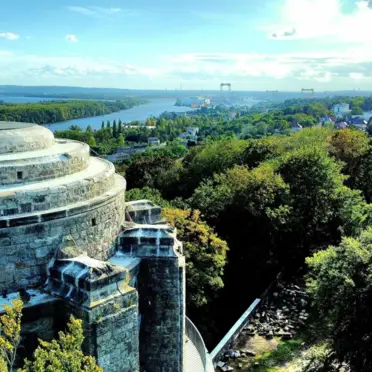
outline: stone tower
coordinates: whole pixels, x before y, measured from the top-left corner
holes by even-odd
[[[207,371],[205,346],[196,328],[185,316],[185,260],[174,230],[161,219],[161,209],[148,201],[125,203],[126,180],[115,173],[114,165],[103,159],[91,157],[89,146],[76,141],[56,139],[48,129],[34,124],[0,122],[0,289],[3,294],[0,305],[7,304],[16,297],[21,289],[28,292],[29,298],[24,309],[23,340],[22,355],[30,355],[37,343],[37,338],[51,339],[65,324],[71,314],[82,319],[85,335],[85,351],[93,355],[106,372],[189,372]]]
[[[123,178],[115,174],[115,169],[112,164],[102,159],[90,157],[89,147],[82,143],[69,140],[56,140],[49,130],[38,125],[0,122],[0,246],[2,250],[0,258],[0,290],[6,289],[10,292],[22,287],[37,286],[45,281],[47,273],[47,264],[60,246],[65,236],[70,235],[81,249],[96,259],[105,260],[114,255],[116,238],[120,232],[124,221],[125,207],[124,195],[126,184]]]

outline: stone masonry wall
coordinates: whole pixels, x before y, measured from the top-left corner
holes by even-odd
[[[185,316],[185,306],[183,301],[184,289],[185,264],[184,257],[175,257],[159,258],[153,257],[150,259],[142,259],[139,277],[139,293],[140,305],[139,309],[141,316],[140,341],[140,367],[142,372],[183,372],[183,340]]]
[[[54,146],[54,137],[51,131],[44,127],[37,125],[28,125],[27,127],[17,128],[12,129],[10,136],[9,132],[5,130],[0,132],[0,154],[9,153],[13,153],[38,150],[48,148]],[[1,125],[9,127],[9,123],[1,122]]]
[[[17,161],[13,160],[7,162],[2,160],[0,167],[0,184],[4,185],[15,184],[20,184],[26,182],[31,182],[40,181],[48,179],[52,179],[68,175],[81,171],[89,166],[89,147],[82,143],[81,146],[76,150],[69,153],[43,157],[37,157],[26,159],[21,159]],[[22,177],[18,177],[18,172],[22,172]]]
[[[47,182],[44,189],[32,190],[19,193],[17,192],[12,192],[8,195],[0,198],[0,216],[5,216],[25,213],[29,213],[56,208],[92,199],[103,194],[106,191],[113,187],[115,183],[114,165],[107,163],[107,170],[93,178],[87,179],[78,179],[72,183],[51,189]]]
[[[61,308],[61,314],[63,318],[67,320],[71,314],[78,318],[83,320],[84,336],[85,336],[83,348],[86,353],[95,357],[99,365],[103,368],[105,372],[139,372],[139,351],[138,316],[138,294],[132,287],[126,292],[121,293],[121,295],[110,296],[102,299],[98,305],[89,309],[84,306],[78,306],[65,302]]]
[[[64,237],[71,234],[78,248],[88,252],[89,257],[105,260],[114,255],[116,238],[121,229],[124,219],[125,210],[124,189],[106,204],[71,217],[56,219],[40,223],[4,228],[0,228],[0,291],[5,288],[10,292],[23,287],[42,285],[46,277],[46,265],[60,246]]]
[[[135,305],[121,311],[116,314],[109,315],[96,325],[97,359],[98,364],[107,372],[139,372],[139,361],[138,318],[138,307]]]

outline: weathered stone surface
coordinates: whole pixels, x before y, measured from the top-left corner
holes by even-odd
[[[157,206],[149,200],[140,200],[136,201],[126,202],[126,210],[128,214],[129,220],[135,223],[142,224],[151,224],[158,223],[162,221],[161,208]]]
[[[141,370],[145,371],[160,372],[181,372],[183,369],[183,345],[185,314],[184,292],[185,280],[185,266],[184,257],[158,257],[160,258],[142,259],[139,277],[139,293],[140,305],[139,310],[142,318],[141,322],[140,339],[140,356]]]
[[[124,218],[124,190],[122,190],[109,202],[95,209],[88,209],[85,213],[36,224],[0,229],[0,253],[0,290],[6,288],[10,291],[18,290],[22,279],[32,286],[43,284],[46,277],[46,268],[49,261],[60,247],[65,236],[71,235],[75,242],[77,248],[87,252],[89,256],[104,260],[115,254],[116,238],[121,229]]]
[[[57,140],[51,148],[41,150],[27,153],[28,156],[19,154],[14,154],[0,155],[0,185],[21,184],[27,182],[32,182],[41,181],[54,178],[61,177],[82,171],[88,167],[90,159],[90,154],[89,147],[85,144],[74,141],[66,140]],[[44,203],[42,196],[37,196],[32,200],[36,203]]]
[[[51,131],[35,124],[5,122],[0,122],[0,154],[9,153],[32,151],[47,148],[53,146],[54,142],[54,137]]]

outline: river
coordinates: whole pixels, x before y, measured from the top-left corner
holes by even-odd
[[[115,119],[117,123],[119,119],[124,123],[128,123],[135,120],[144,121],[152,115],[157,117],[166,111],[173,112],[186,112],[192,110],[187,107],[180,107],[174,106],[176,99],[170,99],[152,99],[146,104],[134,107],[130,109],[100,116],[69,120],[64,122],[54,123],[47,126],[51,131],[68,129],[72,125],[76,125],[83,129],[87,128],[90,125],[94,129],[100,129],[102,121],[106,123],[109,119],[111,124]]]
[[[177,98],[158,98],[154,99],[150,99],[149,103],[106,115],[76,119],[61,122],[46,124],[46,127],[53,131],[67,129],[73,125],[76,125],[85,130],[89,125],[94,129],[100,129],[103,120],[105,123],[109,120],[112,124],[113,120],[119,121],[119,119],[124,123],[129,123],[136,120],[143,122],[144,121],[151,116],[157,117],[164,112],[187,112],[192,110],[191,108],[174,106]],[[33,103],[43,101],[51,101],[56,99],[51,98],[33,97],[0,97],[0,101],[11,103]],[[244,105],[255,105],[258,101],[250,98],[245,101]]]
[[[157,99],[150,99],[149,103],[131,108],[131,109],[121,111],[105,115],[71,120],[44,125],[52,131],[68,129],[71,125],[76,125],[85,130],[90,125],[94,129],[100,129],[102,121],[107,122],[107,120],[113,121],[114,120],[118,121],[120,118],[123,123],[128,123],[135,120],[144,121],[152,115],[157,117],[166,111],[173,112],[186,112],[191,110],[191,108],[174,106],[176,98],[161,98]],[[33,103],[43,101],[56,100],[52,98],[30,97],[0,97],[0,101],[11,103]]]

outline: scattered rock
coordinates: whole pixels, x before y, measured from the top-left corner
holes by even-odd
[[[226,363],[221,361],[220,360],[217,364],[217,367],[221,369],[223,368],[221,367],[224,367]]]
[[[243,354],[244,353],[248,356],[255,357],[256,355],[257,354],[253,351],[249,349],[242,349],[240,350]]]
[[[292,334],[289,332],[285,332],[284,334],[283,332],[282,339],[284,340],[288,340],[292,339]]]
[[[229,366],[224,366],[226,367],[222,367],[222,371],[225,372],[233,371],[234,370],[233,367]]]

